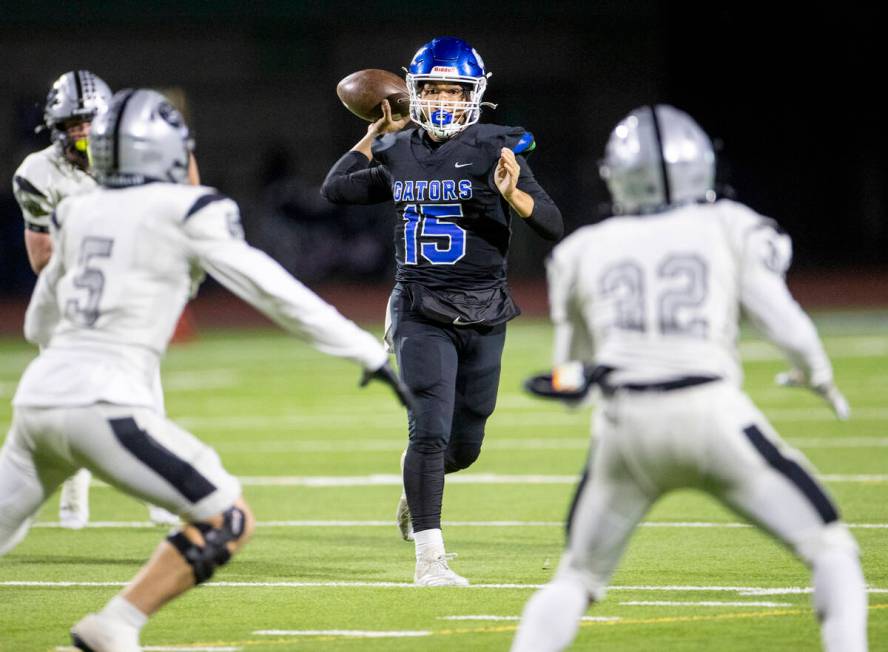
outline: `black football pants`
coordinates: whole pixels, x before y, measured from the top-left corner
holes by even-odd
[[[495,408],[506,329],[505,324],[492,327],[457,327],[432,321],[410,310],[406,300],[394,292],[391,307],[391,337],[402,378],[415,395],[417,408],[408,413],[409,442],[404,469],[404,486],[415,532],[441,527],[441,510],[445,474],[467,468],[479,457],[486,421]]]

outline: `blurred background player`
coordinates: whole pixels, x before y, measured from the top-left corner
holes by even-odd
[[[206,271],[234,293],[323,352],[355,361],[365,369],[363,383],[375,377],[391,385],[405,404],[410,396],[388,365],[388,354],[374,337],[353,324],[286,273],[278,264],[243,241],[237,204],[211,188],[186,185],[191,139],[182,117],[160,94],[149,90],[125,90],[112,97],[108,111],[97,116],[89,147],[102,188],[63,200],[52,214],[58,250],[40,276],[26,315],[26,338],[42,347],[39,357],[26,369],[14,398],[13,424],[0,455],[0,556],[10,550],[24,537],[35,511],[71,471],[83,465],[113,486],[133,496],[157,503],[180,514],[187,524],[163,541],[137,577],[98,614],[86,615],[71,631],[76,647],[94,652],[134,652],[139,650],[139,632],[149,616],[174,597],[210,577],[250,536],[254,522],[237,480],[225,471],[216,452],[171,422],[158,409],[158,366],[182,309]]]
[[[330,169],[321,191],[332,203],[368,204],[394,200],[396,208],[396,284],[388,304],[386,337],[396,354],[402,379],[416,395],[417,407],[408,415],[409,445],[402,459],[404,490],[396,515],[404,539],[416,538],[416,584],[432,586],[469,584],[448,567],[441,528],[441,514],[445,474],[469,467],[480,455],[486,421],[495,407],[507,321],[520,314],[507,286],[506,261],[514,217],[544,238],[557,241],[563,230],[561,212],[535,179],[524,157],[536,147],[533,136],[522,128],[478,123],[488,78],[481,56],[468,43],[456,38],[444,37],[432,40],[417,51],[408,69],[409,109],[383,103],[383,117],[369,126],[366,135]],[[395,118],[393,114],[409,112],[409,117]]]
[[[23,214],[25,224],[24,237],[29,261],[34,272],[38,275],[49,261],[52,251],[52,239],[50,233],[50,215],[63,198],[94,190],[97,184],[89,170],[87,147],[91,123],[97,114],[105,109],[111,97],[110,87],[100,78],[86,69],[65,72],[53,84],[48,94],[44,110],[44,127],[50,131],[51,145],[26,157],[14,174],[13,183],[14,194]],[[87,469],[81,469],[63,484],[60,496],[59,518],[61,527],[80,530],[89,521],[89,484],[92,476]],[[155,524],[176,524],[179,518],[163,509],[149,504],[149,517]]]
[[[618,214],[598,225],[583,227],[555,248],[548,266],[551,315],[555,325],[554,375],[532,378],[528,388],[541,394],[579,399],[595,382],[603,395],[594,421],[595,443],[586,472],[577,490],[568,523],[568,545],[554,579],[528,601],[512,650],[518,652],[563,650],[574,638],[580,618],[591,602],[600,601],[630,536],[651,505],[668,490],[686,487],[701,488],[790,547],[813,571],[814,605],[827,651],[859,652],[866,649],[867,598],[856,543],[840,518],[836,506],[809,470],[803,454],[787,446],[742,390],[736,343],[740,309],[789,357],[793,370],[777,378],[782,384],[805,385],[827,400],[840,419],[848,418],[848,405],[833,383],[833,371],[812,322],[790,295],[783,278],[791,262],[791,241],[775,222],[734,201],[714,199],[715,157],[710,139],[688,115],[665,104],[633,110],[611,133],[601,170]]]

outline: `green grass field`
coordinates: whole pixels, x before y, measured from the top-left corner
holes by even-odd
[[[384,386],[357,389],[358,368],[324,356],[276,331],[202,333],[196,342],[172,347],[163,366],[169,416],[218,449],[228,470],[239,476],[260,523],[252,543],[211,582],[165,608],[144,628],[145,650],[461,650],[507,650],[524,604],[536,586],[548,580],[563,548],[562,522],[588,447],[589,410],[571,411],[529,398],[520,389],[522,377],[548,366],[551,333],[547,324],[519,319],[509,331],[498,410],[489,423],[484,453],[473,467],[447,481],[444,519],[448,550],[459,554],[453,567],[474,583],[469,589],[412,588],[413,546],[400,540],[392,518],[398,496],[398,460],[405,441],[404,416]],[[787,551],[701,494],[673,494],[657,505],[633,539],[605,601],[589,610],[574,649],[643,650],[817,650],[820,636],[810,605],[809,574]],[[825,405],[807,391],[775,388],[771,378],[785,367],[773,347],[744,336],[748,392],[789,442],[801,449],[816,466],[861,545],[869,592],[871,650],[888,648],[888,312],[816,315],[841,386],[856,412],[849,423],[836,422]],[[58,495],[48,499],[26,541],[0,561],[0,651],[45,651],[68,645],[67,629],[86,612],[100,608],[134,573],[166,532],[148,526],[145,506],[98,483],[91,492],[93,526],[77,532],[56,528]],[[26,343],[0,339],[0,427],[5,429],[11,417],[9,403],[20,373],[35,353]]]

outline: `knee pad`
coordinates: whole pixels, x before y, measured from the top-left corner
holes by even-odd
[[[807,565],[812,566],[821,554],[829,552],[844,552],[850,556],[859,557],[859,551],[858,544],[844,523],[839,520],[826,525],[795,543],[794,548],[797,553]]]
[[[197,523],[193,524],[201,533],[204,539],[203,546],[196,544],[186,537],[182,531],[177,532],[166,538],[171,543],[192,568],[196,585],[209,580],[213,575],[216,568],[225,564],[230,560],[231,555],[226,544],[239,539],[244,534],[246,522],[244,511],[234,506],[223,513],[223,523],[219,529],[205,523]]]
[[[469,467],[477,460],[481,452],[481,448],[480,444],[472,444],[470,445],[460,445],[449,447],[446,452],[445,457],[445,472],[449,473],[461,470]]]

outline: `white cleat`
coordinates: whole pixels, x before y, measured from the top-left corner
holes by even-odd
[[[163,526],[178,526],[181,522],[180,517],[173,513],[161,507],[149,504],[148,505],[149,519],[154,525]]]
[[[89,485],[92,474],[88,469],[81,469],[63,483],[60,499],[59,514],[60,526],[67,529],[83,529],[89,521]]]
[[[114,621],[99,614],[88,614],[75,625],[70,631],[72,642],[76,648],[85,652],[143,652],[139,642],[139,633],[137,629],[131,626]]]
[[[414,535],[412,521],[406,496],[402,493],[397,506],[396,515],[397,524],[402,538],[406,541],[414,541]]]
[[[469,586],[469,581],[449,568],[447,560],[455,555],[440,554],[434,556],[417,559],[414,579],[415,585],[432,587],[449,586],[464,587]]]

